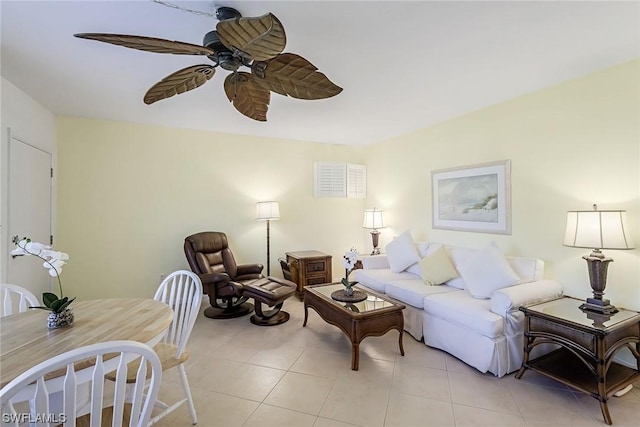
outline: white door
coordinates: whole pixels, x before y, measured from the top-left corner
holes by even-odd
[[[28,237],[34,241],[49,244],[52,233],[52,155],[10,135],[8,151],[9,165],[8,200],[8,231],[7,236],[10,241],[13,236]],[[24,256],[13,258],[10,255],[7,264],[7,282],[27,288],[39,298],[44,291],[51,291],[52,280],[47,271],[42,265],[43,261],[33,256]],[[13,243],[9,242],[9,251],[15,247]],[[57,295],[56,286],[53,290]]]

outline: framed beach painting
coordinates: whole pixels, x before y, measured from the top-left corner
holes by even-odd
[[[511,211],[510,160],[432,171],[432,199],[433,211],[432,216],[433,228],[501,234],[511,234]]]

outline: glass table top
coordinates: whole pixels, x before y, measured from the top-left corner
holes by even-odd
[[[363,301],[354,303],[349,303],[337,301],[331,298],[331,293],[344,288],[343,284],[330,284],[319,286],[307,287],[306,291],[312,290],[318,293],[335,304],[357,313],[363,313],[384,308],[397,306],[398,305],[376,296],[364,289],[357,286],[354,288],[367,293],[367,299]]]
[[[566,297],[546,302],[525,307],[525,311],[544,314],[572,322],[576,324],[593,328],[605,330],[619,323],[640,315],[640,313],[619,308],[619,312],[612,315],[606,315],[595,312],[587,311],[583,311],[578,307],[585,302],[582,300]]]

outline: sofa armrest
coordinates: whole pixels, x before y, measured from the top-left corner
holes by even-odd
[[[363,256],[362,261],[363,269],[379,269],[390,268],[387,256],[385,255],[373,255],[369,256]]]
[[[543,302],[561,297],[563,293],[562,287],[559,282],[552,280],[541,280],[500,289],[494,292],[491,297],[491,311],[496,314],[506,317],[509,312],[519,309],[520,306]]]

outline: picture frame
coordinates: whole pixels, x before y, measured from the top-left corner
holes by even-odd
[[[431,171],[432,189],[432,228],[441,229],[511,235],[511,160],[506,160],[493,162]]]

